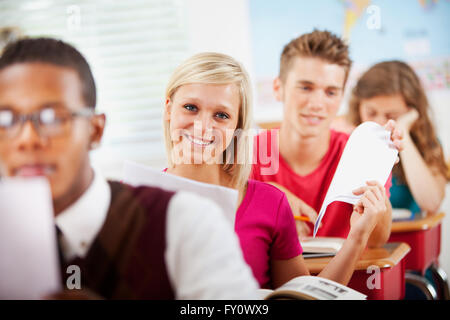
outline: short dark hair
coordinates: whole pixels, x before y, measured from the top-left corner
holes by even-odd
[[[5,47],[0,59],[0,70],[17,63],[38,62],[47,63],[70,68],[77,72],[81,82],[82,88],[82,97],[89,108],[95,108],[96,102],[96,85],[90,67],[86,60],[79,51],[72,46],[60,40],[49,38],[25,38],[10,43]]]

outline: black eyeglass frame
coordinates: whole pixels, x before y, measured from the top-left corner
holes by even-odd
[[[14,126],[19,125],[17,132],[9,135],[7,133],[3,138],[0,134],[0,139],[5,138],[10,138],[8,139],[15,138],[20,133],[24,125],[27,121],[31,121],[34,127],[39,134],[44,137],[52,137],[53,135],[42,134],[41,123],[41,113],[50,108],[45,108],[47,109],[38,110],[34,112],[28,114],[24,114],[16,115],[16,122],[11,126],[11,130]],[[73,120],[73,119],[78,117],[89,118],[96,115],[94,108],[86,107],[81,110],[77,111],[71,111],[66,114]]]

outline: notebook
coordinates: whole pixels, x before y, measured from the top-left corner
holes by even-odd
[[[309,237],[301,240],[301,245],[303,249],[303,258],[311,258],[328,257],[336,255],[341,248],[345,240],[344,238],[332,237]]]

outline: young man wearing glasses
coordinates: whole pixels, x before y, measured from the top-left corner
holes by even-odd
[[[256,283],[243,259],[236,236],[215,204],[198,196],[181,192],[174,194],[157,188],[143,187],[134,188],[117,182],[107,181],[90,167],[89,150],[100,143],[105,123],[105,114],[95,114],[96,96],[95,82],[88,64],[78,51],[62,41],[42,38],[21,40],[8,45],[0,59],[0,172],[1,176],[24,177],[45,176],[50,183],[56,224],[60,234],[59,244],[62,250],[62,271],[66,265],[77,265],[81,268],[82,286],[97,295],[106,298],[133,299],[222,299],[253,298],[256,293]],[[55,297],[89,297],[74,292]]]

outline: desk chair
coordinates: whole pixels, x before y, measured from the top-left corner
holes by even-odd
[[[363,253],[356,266],[353,275],[347,286],[366,295],[368,300],[399,300],[404,298],[405,290],[405,257],[411,249],[406,243],[387,243],[381,248],[369,248]],[[325,257],[323,258],[311,258],[305,259],[305,263],[312,275],[318,275],[330,261],[333,257]],[[379,271],[379,287],[371,288],[368,284],[371,280],[375,266]]]
[[[440,212],[439,214],[424,217],[417,216],[412,220],[393,222],[389,242],[406,242],[411,248],[411,252],[406,258],[406,269],[405,282],[414,286],[420,289],[427,299],[434,300],[439,299],[450,300],[448,278],[443,269],[439,267],[438,260],[440,252],[441,240],[441,224],[445,214]],[[426,269],[429,269],[438,286],[437,292],[430,282],[425,276]]]

